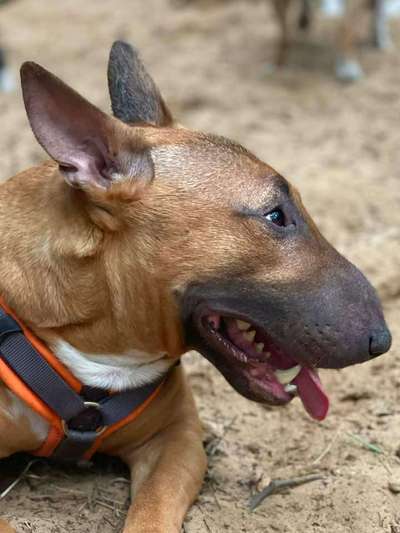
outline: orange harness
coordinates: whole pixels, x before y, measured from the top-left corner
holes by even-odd
[[[86,389],[91,389],[84,386],[57,358],[40,339],[36,336],[17,318],[0,297],[0,380],[32,409],[49,423],[49,430],[46,440],[32,455],[47,457],[53,456],[77,460],[82,459],[89,460],[106,438],[119,429],[136,419],[157,395],[162,387],[164,379],[123,393],[113,394],[96,389],[97,396],[102,393],[103,399],[96,401],[85,398]],[[31,355],[39,357],[41,366],[45,363],[46,370],[58,376],[60,385],[65,384],[74,398],[82,399],[83,410],[75,415],[75,429],[69,429],[70,421],[63,419],[57,409],[50,407],[38,393],[33,390],[26,375],[36,372],[34,367],[20,373],[19,368],[22,359],[28,359]],[[109,400],[115,404],[109,417],[114,423],[106,424],[102,419],[102,410],[106,408]],[[93,410],[99,413],[96,423],[90,422],[88,429],[87,424],[88,414],[93,416]],[[31,350],[29,354],[14,348],[17,341],[27,350]],[[70,443],[66,447],[66,441],[78,440],[78,446]],[[43,380],[46,387],[46,373]],[[83,446],[81,440],[85,440]],[[73,453],[69,453],[73,449]]]

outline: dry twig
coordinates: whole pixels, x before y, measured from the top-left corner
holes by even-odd
[[[223,430],[221,435],[214,440],[210,442],[206,449],[207,453],[208,456],[211,457],[215,454],[221,443],[225,437],[227,433],[233,426],[238,417],[236,414],[228,423],[224,425]]]
[[[1,493],[0,494],[0,500],[6,497],[16,486],[20,481],[22,481],[34,463],[38,462],[39,460],[38,459],[34,459],[28,463],[19,476]]]
[[[336,442],[339,436],[342,431],[342,424],[339,426],[332,439],[318,457],[312,461],[311,465],[315,466],[316,465],[322,461],[325,457],[331,450],[333,446]]]
[[[263,490],[255,495],[251,498],[249,506],[251,511],[255,510],[266,498],[281,491],[286,489],[295,487],[311,482],[323,479],[323,474],[312,474],[308,475],[299,477],[285,480],[281,479],[272,480]]]

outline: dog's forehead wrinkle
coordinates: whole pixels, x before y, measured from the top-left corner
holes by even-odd
[[[162,194],[159,198],[160,202],[167,202],[176,197],[181,202],[191,202],[193,208],[211,209],[219,207],[228,209],[227,214],[231,211],[238,212],[255,211],[273,209],[289,199],[287,195],[282,192],[281,188],[276,186],[273,180],[265,179],[265,175],[252,175],[251,171],[245,173],[241,172],[235,174],[231,166],[224,172],[216,176],[216,171],[207,165],[204,169],[201,162],[197,165],[191,162],[184,167],[173,169],[164,165],[164,161],[156,160],[155,165],[155,183],[158,183],[157,190]],[[159,186],[162,181],[166,187]]]
[[[180,162],[185,162],[186,165],[204,158],[209,163],[210,158],[214,159],[215,164],[231,164],[235,161],[246,162],[258,162],[257,158],[250,152],[242,146],[225,138],[186,130],[179,130],[179,134],[175,134],[175,142],[164,142],[160,139],[158,143],[156,142],[152,149],[153,153],[163,157],[163,160],[168,161],[169,158],[174,158],[179,157]]]
[[[223,140],[222,149],[220,144],[213,142],[213,137],[197,137],[190,142],[156,145],[150,150],[155,169],[155,178],[172,183],[182,189],[195,190],[205,195],[209,194],[213,195],[219,192],[223,199],[229,200],[229,194],[252,204],[258,207],[259,202],[267,201],[274,195],[280,194],[286,183],[273,169],[258,159],[240,145]]]

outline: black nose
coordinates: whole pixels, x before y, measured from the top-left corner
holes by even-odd
[[[391,334],[389,330],[386,328],[373,335],[370,339],[369,351],[371,356],[375,357],[385,353],[390,349],[392,340]]]

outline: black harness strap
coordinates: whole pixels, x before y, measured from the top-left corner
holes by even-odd
[[[10,316],[0,309],[0,316],[2,320],[0,327],[3,325],[4,318],[8,319],[4,323],[9,327],[11,323],[14,323],[14,329],[4,332],[0,329],[0,346],[1,357],[14,372],[24,381],[27,386],[64,420],[68,420],[77,415],[86,408],[83,399],[72,389],[69,386],[33,347],[26,338],[16,321]]]
[[[124,419],[148,399],[165,379],[165,375],[152,382],[133,389],[110,395],[106,390],[83,386],[80,394],[75,392],[37,351],[26,338],[17,322],[0,307],[0,356],[6,363],[41,400],[51,408],[62,420],[65,437],[52,455],[57,458],[71,460],[79,460],[92,446],[101,433],[108,427]]]

